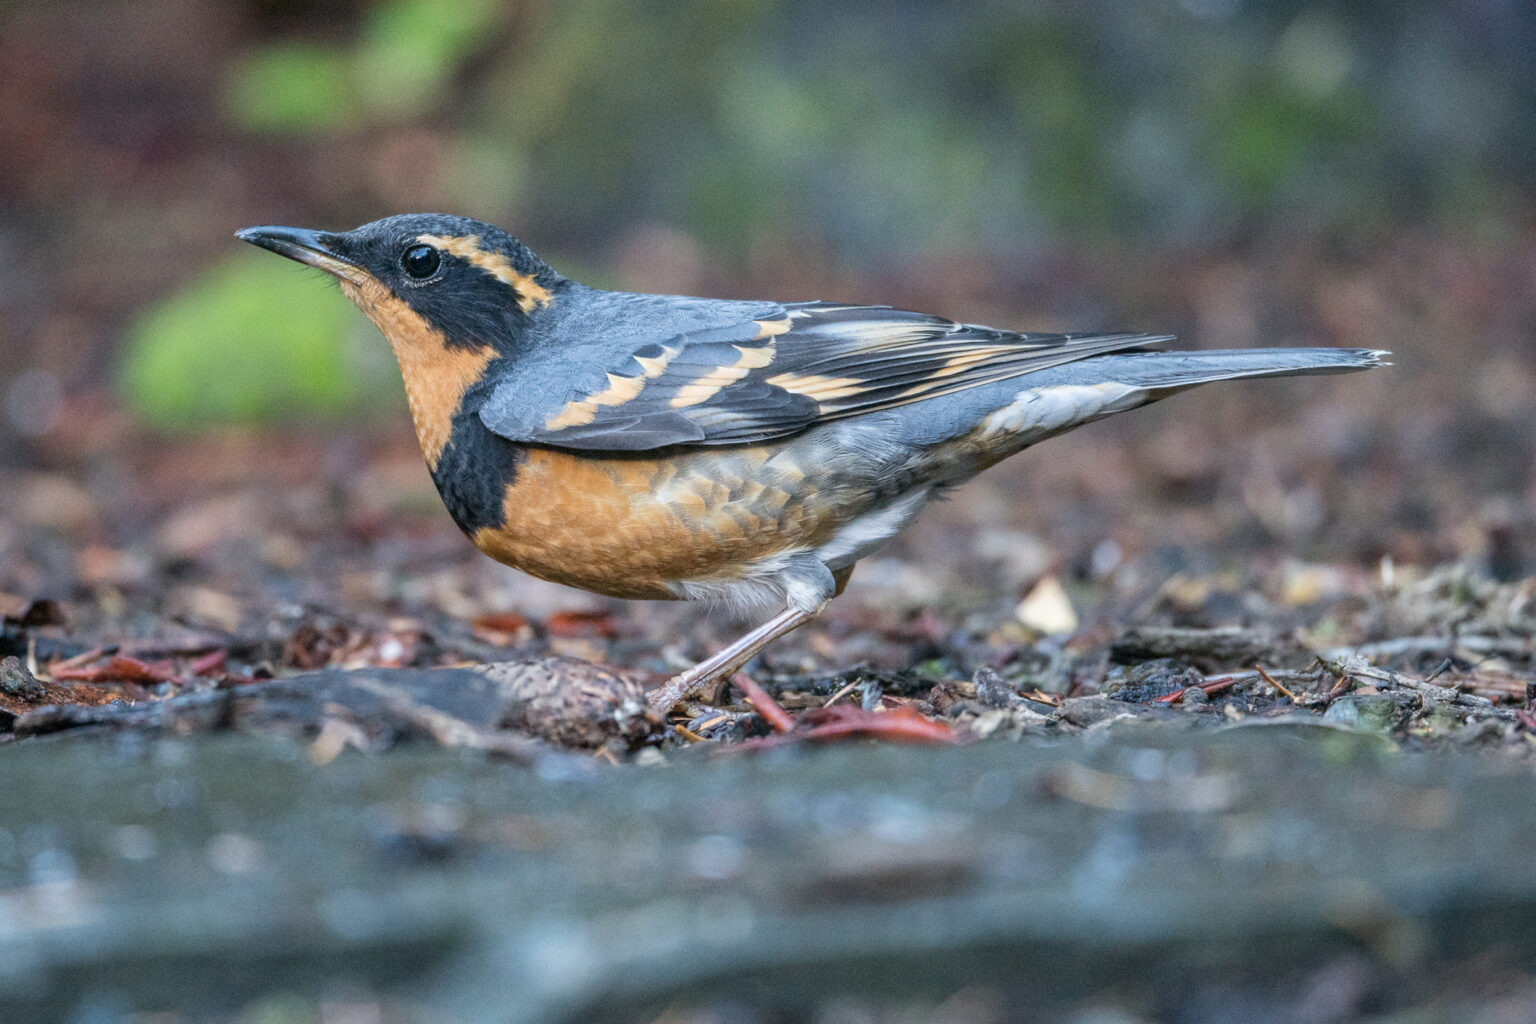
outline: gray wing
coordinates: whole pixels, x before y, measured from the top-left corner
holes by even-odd
[[[786,436],[820,423],[946,395],[1099,354],[1153,345],[1168,338],[1136,334],[1023,334],[958,323],[940,317],[882,307],[809,303],[796,305],[753,307],[755,318],[633,340],[592,386],[563,391],[558,402],[532,395],[513,381],[499,383],[479,412],[490,430],[513,440],[580,450],[630,452],[682,445],[741,444]]]

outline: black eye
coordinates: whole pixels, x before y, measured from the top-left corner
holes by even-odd
[[[406,273],[413,278],[420,279],[430,278],[439,269],[441,260],[438,250],[427,244],[413,246],[405,251],[401,258],[401,264]]]

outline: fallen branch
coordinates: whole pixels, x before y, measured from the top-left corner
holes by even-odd
[[[1531,639],[1504,638],[1482,635],[1462,635],[1458,636],[1425,636],[1403,637],[1348,646],[1336,647],[1319,652],[1320,658],[1336,660],[1356,655],[1366,658],[1388,658],[1411,653],[1431,653],[1454,652],[1457,648],[1479,654],[1530,654],[1536,651],[1536,644]]]

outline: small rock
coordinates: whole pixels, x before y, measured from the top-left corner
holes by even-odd
[[[1391,727],[1397,704],[1388,694],[1356,694],[1342,696],[1334,700],[1323,714],[1323,721],[1362,731],[1381,732]]]
[[[1112,671],[1102,688],[1102,695],[1121,702],[1143,704],[1155,702],[1173,693],[1198,685],[1204,681],[1204,677],[1176,661],[1169,659],[1159,659]]]
[[[951,709],[956,709],[975,700],[977,696],[976,686],[968,681],[947,679],[941,681],[933,686],[926,699],[939,715],[949,715],[955,712]]]
[[[987,707],[1005,709],[1025,704],[1024,698],[1017,694],[999,674],[989,667],[983,666],[976,671],[973,677],[973,683],[977,698],[981,704]]]
[[[1059,713],[1061,720],[1073,725],[1085,727],[1116,718],[1135,716],[1140,706],[1100,696],[1089,696],[1069,699],[1062,703]]]
[[[1044,576],[1015,609],[1015,618],[1022,624],[1043,634],[1050,635],[1072,633],[1078,628],[1079,620],[1068,596],[1056,576]]]
[[[16,656],[8,656],[0,660],[0,694],[27,703],[33,703],[41,701],[45,695],[45,688],[27,669]]]

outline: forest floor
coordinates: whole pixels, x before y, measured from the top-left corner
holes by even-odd
[[[146,1011],[173,1007],[113,965],[112,948],[239,959],[256,939],[308,957],[304,915],[274,923],[236,892],[224,932],[177,945],[175,925],[132,914],[134,850],[204,849],[205,889],[165,858],[165,901],[199,921],[218,885],[257,884],[273,901],[301,885],[318,835],[370,849],[316,906],[377,882],[379,905],[437,937],[407,951],[463,967],[464,955],[432,944],[536,893],[521,857],[536,846],[552,865],[636,856],[648,808],[665,807],[679,827],[648,838],[646,886],[594,872],[563,906],[565,928],[596,928],[587,897],[672,922],[677,891],[831,841],[828,814],[853,813],[854,849],[894,859],[795,861],[801,904],[750,887],[716,893],[679,927],[692,982],[664,957],[631,976],[629,947],[587,944],[593,971],[499,1008],[507,1019],[736,1020],[699,951],[729,947],[737,980],[761,983],[754,1019],[945,1020],[1076,1019],[1109,1005],[1126,1020],[1400,1020],[1414,1006],[1516,1014],[1534,1004],[1536,947],[1505,919],[1529,913],[1536,881],[1496,865],[1518,863],[1536,782],[1536,426],[1527,326],[1536,318],[1529,260],[1410,238],[1349,266],[1311,266],[1307,252],[1263,269],[1215,261],[1172,276],[1148,267],[1121,289],[1197,328],[1202,344],[1333,343],[1395,349],[1397,366],[1355,376],[1217,386],[1056,439],[982,475],[859,566],[845,595],[698,705],[663,719],[646,711],[640,694],[752,625],[695,605],[614,601],[539,582],[482,558],[453,527],[432,489],[404,417],[348,430],[318,425],[164,439],[142,431],[103,393],[70,395],[56,430],[0,456],[0,756],[13,783],[0,804],[0,934],[0,996],[64,1020],[81,1008],[75,976]],[[476,1019],[498,985],[427,971],[402,995],[372,948],[336,970],[358,974],[374,1020]],[[234,764],[284,752],[311,766],[282,793],[223,795],[177,840],[166,773],[190,773],[198,792],[223,792]],[[463,843],[511,861],[429,928],[410,887],[460,870]],[[118,948],[96,931],[65,947],[54,883],[121,913]],[[406,826],[384,795],[359,818],[296,829],[320,812],[324,783],[418,800]],[[167,1019],[211,1022],[258,1011],[288,983],[277,979]],[[1056,988],[1020,991],[1017,959],[1051,950],[1085,958]],[[771,948],[720,932],[733,907],[789,913]],[[829,931],[817,947],[797,909],[821,902],[869,914],[870,931]],[[629,823],[630,833],[563,839],[555,798]],[[944,912],[899,955],[874,937],[920,905]],[[503,810],[482,821],[420,794],[439,786],[468,786]],[[757,798],[689,816],[690,795],[746,776]],[[858,985],[803,973],[840,951],[870,970]],[[1199,971],[1241,951],[1275,968],[1220,982]],[[973,910],[1026,897],[1079,901],[994,921]],[[1093,887],[1124,868],[1139,887],[1109,914]],[[1188,956],[1141,973],[1137,953],[1168,941]],[[973,817],[949,819],[944,786],[972,787]],[[1233,912],[1223,951],[1190,922]],[[999,849],[1058,869],[999,875]],[[1294,300],[1311,328],[1261,333]],[[1008,816],[991,815],[988,784],[1012,775]],[[786,969],[805,983],[790,1011],[774,997]],[[497,943],[554,942],[547,927],[495,937]],[[958,313],[938,297],[897,290],[907,304]],[[113,818],[119,785],[151,794]],[[960,950],[969,966],[939,971],[935,952]],[[1075,889],[1053,886],[1068,868],[1094,872]],[[1300,990],[1332,1010],[1296,1017]],[[251,809],[263,799],[292,799],[268,818]],[[88,790],[109,803],[76,808],[69,800]],[[897,755],[893,743],[946,747]]]

